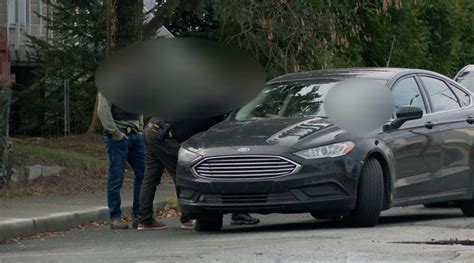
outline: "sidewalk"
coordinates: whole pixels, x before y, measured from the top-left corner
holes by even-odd
[[[37,197],[33,196],[29,197],[6,199],[0,199],[0,241],[13,237],[27,236],[42,232],[65,231],[93,221],[98,222],[103,222],[108,220],[108,210],[106,204],[106,192],[99,193],[86,193],[68,196],[56,195]],[[175,197],[174,184],[163,184],[159,186],[155,196],[155,209],[163,207],[166,199],[170,197]],[[124,215],[130,214],[132,201],[132,192],[126,192],[122,194],[122,211]]]

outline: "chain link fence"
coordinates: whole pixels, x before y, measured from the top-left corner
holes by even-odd
[[[0,89],[0,190],[6,182],[7,172],[8,172],[7,165],[7,160],[8,156],[7,155],[9,147],[8,137],[9,127],[10,101],[11,102],[11,89]]]

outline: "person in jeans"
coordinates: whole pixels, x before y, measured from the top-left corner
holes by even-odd
[[[135,180],[134,180],[133,203],[133,223],[132,225],[135,229],[138,225],[139,203],[139,198],[140,190],[144,175],[144,162],[143,121],[142,116],[128,112],[108,102],[105,97],[99,94],[98,109],[98,115],[104,129],[104,140],[106,144],[109,166],[107,180],[107,200],[109,211],[110,223],[111,229],[129,229],[129,224],[122,220],[120,191],[123,183],[125,167],[127,162],[130,164],[134,171]]]
[[[213,118],[175,122],[167,122],[163,121],[158,118],[152,118],[144,129],[145,153],[145,175],[141,190],[139,220],[138,230],[156,230],[163,229],[167,227],[164,223],[154,218],[153,203],[156,187],[160,184],[163,171],[167,169],[175,182],[177,162],[180,144],[192,136],[198,133],[206,130],[224,119],[224,116],[213,117]],[[242,213],[232,214],[231,224],[243,224],[250,225],[259,223],[259,219],[252,217],[248,214]],[[193,223],[188,217],[182,216],[180,220],[182,229],[193,229]]]

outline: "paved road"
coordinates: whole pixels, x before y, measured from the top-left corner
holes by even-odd
[[[50,237],[42,239],[24,240],[17,244],[0,245],[0,262],[96,262],[100,261],[115,262],[296,262],[377,262],[381,261],[392,262],[442,262],[446,261],[465,262],[474,262],[474,246],[456,245],[403,244],[393,242],[419,242],[455,239],[464,240],[469,239],[474,240],[474,219],[462,217],[458,209],[427,209],[420,207],[394,209],[384,212],[379,225],[375,228],[357,229],[346,228],[339,221],[316,221],[306,214],[296,215],[272,215],[260,216],[262,222],[259,226],[245,227],[229,226],[227,217],[226,225],[221,233],[198,233],[191,230],[180,230],[176,219],[165,219],[170,226],[167,230],[140,232],[134,230],[112,231],[105,227],[103,228],[67,232],[64,236]]]

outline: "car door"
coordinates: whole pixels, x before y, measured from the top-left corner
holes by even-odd
[[[440,194],[445,196],[462,194],[471,190],[472,184],[472,159],[471,152],[474,135],[474,126],[470,120],[474,115],[470,107],[471,99],[470,95],[461,89],[443,79],[425,75],[421,75],[420,79],[427,93],[433,113],[431,115],[435,116],[437,120],[437,125],[441,133],[441,172],[435,179],[440,188]]]
[[[424,115],[421,119],[409,121],[405,123],[398,129],[390,132],[393,139],[390,146],[393,152],[394,158],[395,179],[394,186],[394,198],[396,202],[408,202],[413,198],[419,196],[427,196],[432,195],[438,192],[439,188],[433,180],[438,174],[441,168],[441,137],[436,122],[435,116],[428,114],[430,109],[423,90],[415,76],[411,75],[398,80],[391,89],[396,107],[405,106],[415,106],[420,108],[424,111]]]

